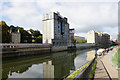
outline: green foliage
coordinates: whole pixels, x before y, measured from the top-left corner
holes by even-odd
[[[38,36],[35,40],[36,43],[42,43],[42,36]]]
[[[17,31],[16,30],[16,26],[15,28],[12,24],[10,27],[10,28],[12,31],[13,32]]]
[[[22,29],[20,29],[21,37],[21,43],[31,43],[32,42],[32,38],[31,34],[29,34],[26,30]]]
[[[33,35],[34,31],[33,28],[32,30],[31,28],[30,31]]]
[[[81,41],[75,41],[78,43],[86,43],[88,41],[84,39],[79,40]]]
[[[119,69],[120,67],[120,47],[119,49],[115,55],[113,56],[112,61],[116,67],[117,66]]]
[[[71,80],[69,79],[73,80],[85,67],[87,67],[90,62],[87,63],[72,73],[68,76],[67,77],[65,80]]]
[[[40,31],[36,30],[31,32],[34,32],[31,34],[35,37],[37,37],[41,35]]]
[[[94,76],[97,63],[96,59],[92,65],[92,71],[91,71],[89,80],[93,80]]]
[[[74,38],[74,42],[76,42],[76,38]]]
[[[24,28],[18,26],[16,27],[12,25],[10,27],[4,22],[6,21],[1,21],[0,24],[0,28],[1,26],[0,31],[1,31],[0,34],[2,37],[2,43],[9,43],[11,39],[10,40],[11,36],[10,38],[11,35],[10,35],[9,31],[16,32],[17,32],[18,28],[21,34],[21,43],[32,43],[30,42],[35,41],[37,43],[42,43],[42,33],[41,35],[40,31],[31,29],[30,30],[31,33],[30,33],[26,30],[24,30]],[[33,35],[33,39],[32,37]],[[1,40],[0,39],[0,41],[1,41]]]
[[[8,31],[9,30],[9,26],[3,21],[0,22],[0,26],[2,29],[2,43],[9,43],[10,41],[10,40],[9,37],[10,39]]]

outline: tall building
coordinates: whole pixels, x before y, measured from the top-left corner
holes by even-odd
[[[66,17],[62,17],[57,11],[57,13],[53,12],[49,12],[51,13],[45,14],[44,13],[42,21],[43,25],[43,43],[48,43],[53,45],[54,46],[68,46],[69,44],[69,23],[67,22],[67,18]]]

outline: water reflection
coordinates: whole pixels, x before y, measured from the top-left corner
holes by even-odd
[[[72,54],[73,53],[63,52],[65,53],[62,52],[58,54],[52,54],[52,60],[45,62],[43,62],[43,78],[61,78],[65,76],[69,73],[70,73],[70,70],[73,69],[74,65],[74,58],[75,54],[74,53]]]
[[[70,72],[75,70],[77,69],[88,61],[90,61],[94,56],[92,55],[94,55],[96,51],[94,50],[90,51],[92,50],[81,50],[83,51],[69,52],[67,51],[63,52],[59,52],[48,55],[43,55],[28,57],[21,58],[10,60],[6,60],[4,61],[3,59],[3,63],[2,67],[3,65],[2,78],[8,79],[6,78],[62,78],[69,74],[70,74]]]
[[[92,51],[88,51],[87,54],[87,60],[90,61],[94,58],[97,51],[95,50],[90,50]]]

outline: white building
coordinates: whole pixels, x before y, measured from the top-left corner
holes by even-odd
[[[98,34],[94,31],[92,30],[88,32],[87,35],[87,43],[91,43],[96,44],[98,43]]]
[[[44,14],[43,17],[42,21],[43,25],[43,43],[45,44],[46,43],[53,44],[53,46],[68,46],[69,44],[69,25],[67,21],[67,18],[66,17],[62,17],[57,11],[57,13],[53,12],[48,13],[50,14]]]

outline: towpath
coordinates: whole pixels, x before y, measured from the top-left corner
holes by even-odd
[[[111,55],[112,57],[114,53],[115,55],[116,49],[112,49],[114,50],[108,52],[108,54],[103,55],[105,56],[99,56],[101,57],[97,58],[97,64],[95,74],[94,79],[99,79],[97,78],[102,79],[107,79],[111,80],[114,79],[118,80],[118,71],[113,65],[111,61]]]

